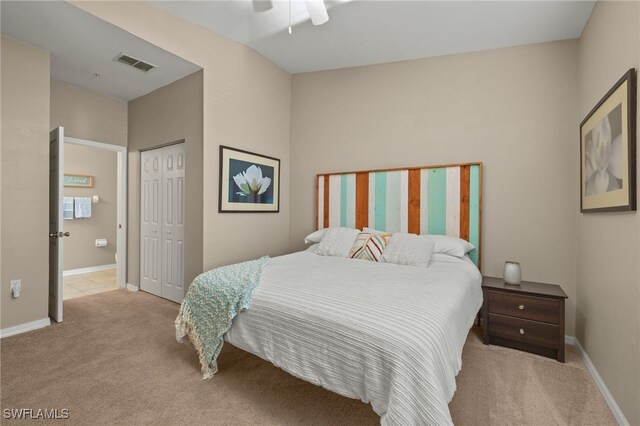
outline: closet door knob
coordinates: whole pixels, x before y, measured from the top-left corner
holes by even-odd
[[[519,331],[522,336],[523,334],[524,336],[525,332],[521,327]]]
[[[524,310],[525,308],[525,306],[521,304],[521,305],[518,306],[519,310]]]

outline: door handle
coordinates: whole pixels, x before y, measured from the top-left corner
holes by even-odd
[[[54,233],[50,233],[49,236],[51,238],[57,238],[68,237],[70,236],[70,232],[58,232]]]

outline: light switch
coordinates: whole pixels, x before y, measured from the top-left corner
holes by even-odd
[[[10,286],[11,294],[13,298],[17,298],[20,297],[21,289],[21,281],[22,280],[19,279],[15,280],[11,280],[10,282]]]
[[[97,204],[98,202],[99,204],[100,199],[101,198],[97,195],[94,195],[92,198],[92,202]]]

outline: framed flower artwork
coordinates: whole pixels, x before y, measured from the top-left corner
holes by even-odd
[[[613,87],[591,111],[580,125],[581,213],[615,211],[636,211],[636,69],[630,69]]]
[[[279,212],[280,160],[275,158],[225,146],[220,146],[219,210],[220,213],[233,212]]]

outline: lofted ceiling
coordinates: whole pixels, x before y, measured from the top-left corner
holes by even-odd
[[[250,47],[291,73],[314,71],[437,56],[575,38],[580,36],[596,1],[365,1],[325,0],[330,20],[322,26],[312,27],[304,0],[291,0],[292,34],[288,34],[289,16],[289,2],[285,0],[257,0],[177,1],[151,0],[157,6]]]
[[[51,78],[128,101],[143,95],[199,70],[198,66],[155,46],[64,1],[8,1],[2,0],[0,4],[2,34],[18,39],[51,52]],[[147,73],[114,61],[112,59],[122,52],[158,66]]]
[[[174,1],[148,0],[155,5],[190,21],[247,45],[291,73],[314,71],[437,56],[580,37],[596,1],[443,1],[325,0],[330,20],[321,26],[312,26],[304,0],[256,0]],[[9,1],[1,0],[1,33],[51,51],[51,78],[125,100],[131,100],[199,70],[198,66],[155,46],[64,1]],[[158,66],[147,74],[111,60],[122,52]],[[290,6],[292,34],[288,33]]]

